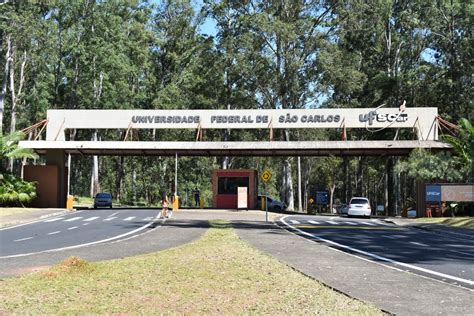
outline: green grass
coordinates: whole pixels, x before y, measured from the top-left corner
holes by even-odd
[[[474,218],[470,217],[460,217],[448,218],[436,217],[434,218],[421,218],[415,219],[419,222],[428,223],[432,223],[448,225],[454,227],[458,227],[470,229],[474,229]]]
[[[382,315],[381,311],[374,307],[336,292],[253,248],[248,244],[239,239],[226,222],[216,222],[199,240],[183,246],[155,253],[116,260],[92,263],[73,257],[45,271],[2,281],[0,289],[0,314],[82,314],[86,313],[113,314],[158,314],[162,313],[185,314],[307,314]]]

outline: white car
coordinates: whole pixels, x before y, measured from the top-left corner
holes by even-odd
[[[365,216],[370,218],[371,216],[371,208],[370,203],[368,199],[364,197],[352,197],[350,201],[347,213],[348,216]]]

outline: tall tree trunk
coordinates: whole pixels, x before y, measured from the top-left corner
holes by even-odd
[[[343,159],[343,166],[342,164],[343,170],[343,177],[344,177],[343,181],[343,185],[342,192],[343,194],[342,199],[342,203],[347,203],[348,201],[348,188],[350,185],[347,180],[348,176],[348,160],[347,156],[344,156]]]
[[[298,156],[298,160],[297,164],[298,170],[298,211],[301,212],[303,211],[302,201],[302,197],[301,178],[301,157]]]
[[[5,58],[5,65],[2,83],[0,94],[0,136],[3,132],[3,117],[5,105],[5,100],[7,89],[8,79],[9,69],[11,61],[11,40],[10,36],[7,36],[7,50]]]
[[[70,183],[71,175],[71,169],[72,157],[70,153],[68,154],[67,171],[67,195],[70,195],[71,191],[70,189],[71,185]],[[75,140],[76,130],[77,129],[72,129],[70,133],[70,140],[73,141]]]
[[[90,190],[91,197],[94,197],[99,191],[100,193],[99,173],[99,165],[98,156],[93,156],[92,176],[91,177],[91,192]],[[94,131],[93,141],[97,141],[97,131]]]
[[[12,101],[11,108],[11,116],[10,133],[14,133],[16,130],[16,119],[18,108],[19,98],[21,94],[25,79],[24,76],[24,71],[26,64],[26,51],[24,52],[22,61],[20,69],[20,78],[19,82],[18,91],[16,91],[15,86],[15,76],[14,53],[14,48],[12,44],[11,64],[10,69],[10,79],[11,101]],[[10,157],[9,162],[9,168],[10,172],[13,172],[14,163],[14,159]]]
[[[356,185],[356,192],[357,196],[363,196],[363,159],[360,155],[357,159],[357,166]]]
[[[282,189],[281,193],[283,200],[287,205],[289,211],[294,211],[294,193],[292,179],[292,171],[290,159],[292,158],[288,158],[284,160],[283,174]],[[289,141],[290,139],[289,131],[285,129],[284,136],[286,141]]]
[[[394,166],[394,162],[392,157],[388,157],[386,163],[385,174],[386,172],[385,185],[385,207],[386,211],[389,216],[394,216],[396,212],[395,211],[396,207],[395,202],[396,194],[395,196]]]
[[[115,195],[117,199],[118,202],[120,203],[122,196],[122,181],[124,174],[124,156],[120,156],[116,161],[116,167],[117,173],[116,171],[115,190]]]

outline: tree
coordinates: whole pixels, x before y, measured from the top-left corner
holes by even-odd
[[[6,172],[6,162],[7,158],[37,158],[37,155],[29,149],[18,147],[18,142],[25,136],[20,132],[16,132],[8,135],[0,135],[0,205],[9,205],[18,203],[22,205],[31,201],[36,197],[36,189],[34,184],[22,180]]]

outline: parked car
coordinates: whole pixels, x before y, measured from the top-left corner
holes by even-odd
[[[347,215],[348,213],[349,206],[347,204],[343,204],[339,207],[338,212],[339,214],[343,215]]]
[[[270,197],[267,196],[267,203],[268,207],[267,208],[268,210],[277,211],[286,210],[287,207],[288,206],[283,203],[279,201],[275,200]],[[258,202],[258,206],[260,207],[262,202],[262,198],[265,199],[265,197],[260,195],[257,198]]]
[[[347,214],[349,217],[352,216],[366,216],[370,218],[371,216],[371,208],[370,203],[368,199],[364,197],[352,197],[350,201],[348,210]]]
[[[108,207],[112,208],[112,196],[110,193],[104,192],[100,192],[102,193],[97,193],[94,199],[94,203],[93,206],[94,208],[101,207]]]

